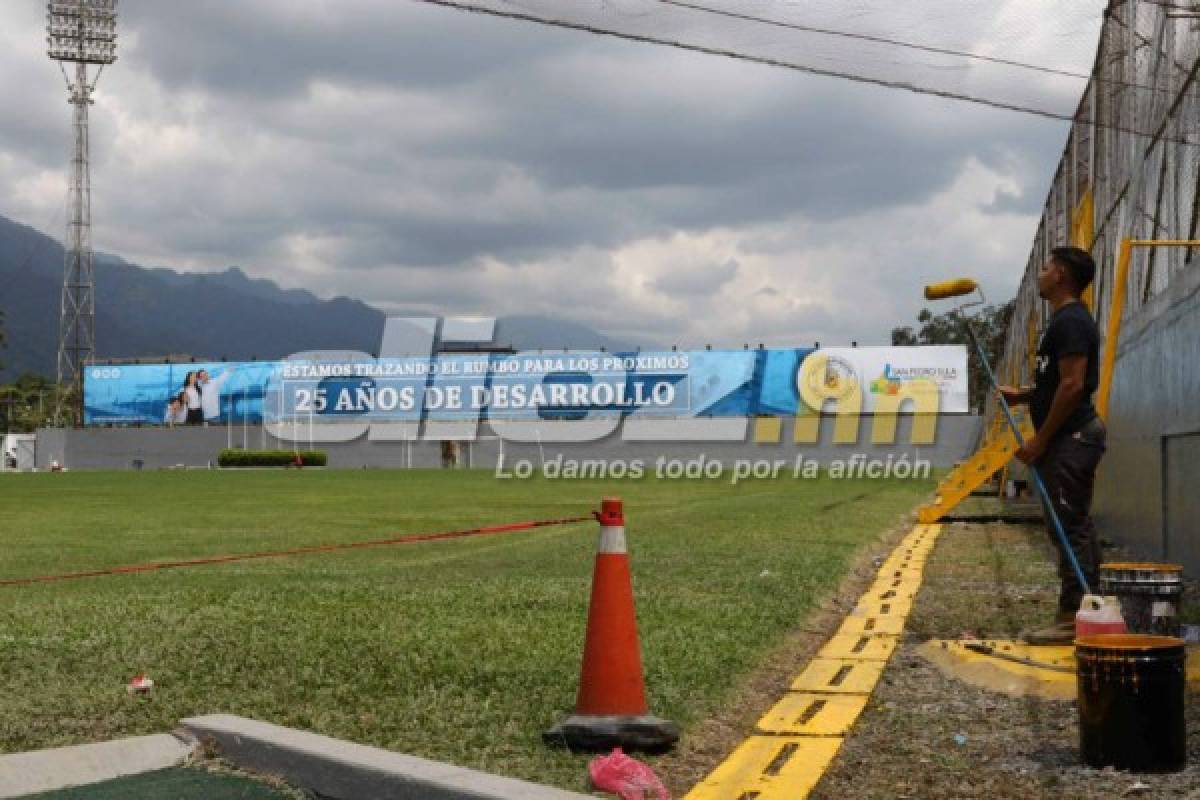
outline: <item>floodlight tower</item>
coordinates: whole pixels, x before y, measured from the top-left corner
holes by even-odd
[[[116,0],[50,0],[47,5],[47,37],[49,58],[59,62],[73,108],[74,143],[71,162],[71,177],[68,195],[68,220],[64,245],[65,257],[58,344],[57,371],[60,393],[56,416],[59,421],[72,417],[77,425],[83,423],[83,369],[95,356],[95,313],[93,259],[91,235],[88,111],[95,85],[104,67],[116,61]],[[68,74],[65,63],[74,63],[74,81]],[[99,67],[89,82],[89,64]],[[65,407],[65,397],[71,397],[74,402],[70,408]]]

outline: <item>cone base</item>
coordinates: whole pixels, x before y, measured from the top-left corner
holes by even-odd
[[[627,752],[661,753],[670,749],[679,740],[679,728],[675,723],[650,715],[573,715],[542,734],[544,742],[550,745],[564,746],[573,751],[596,752],[607,752],[618,746]]]

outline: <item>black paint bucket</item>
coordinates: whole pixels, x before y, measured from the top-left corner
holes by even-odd
[[[1180,637],[1179,611],[1184,588],[1181,565],[1148,563],[1109,563],[1101,565],[1099,571],[1100,594],[1118,596],[1127,629],[1130,633]]]
[[[1185,693],[1186,689],[1186,648],[1183,640],[1170,637],[1129,634],[1084,636],[1076,640],[1077,680],[1081,752],[1084,763],[1095,768],[1112,767],[1137,772],[1174,772],[1186,767]]]

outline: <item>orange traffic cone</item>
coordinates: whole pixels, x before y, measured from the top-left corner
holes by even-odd
[[[680,737],[676,724],[649,714],[646,700],[621,500],[617,498],[604,498],[601,512],[593,512],[601,526],[594,572],[580,684],[575,713],[545,733],[544,740],[550,744],[564,744],[573,750],[608,751],[615,747],[653,752],[669,749]]]

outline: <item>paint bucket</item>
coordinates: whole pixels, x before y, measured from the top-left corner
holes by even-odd
[[[1186,682],[1186,645],[1178,638],[1135,634],[1083,636],[1075,641],[1081,753],[1084,763],[1093,768],[1113,767],[1138,772],[1174,772],[1186,767],[1186,737],[1184,713]]]
[[[1128,631],[1132,633],[1176,637],[1180,636],[1179,610],[1184,588],[1181,565],[1148,563],[1109,563],[1101,565],[1099,571],[1100,591],[1101,595],[1115,595],[1119,600]]]

